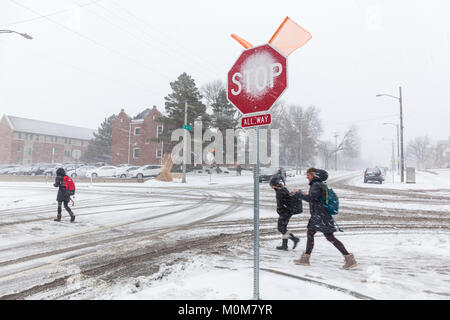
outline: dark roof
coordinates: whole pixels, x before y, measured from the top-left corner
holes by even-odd
[[[94,138],[94,130],[92,129],[78,127],[55,123],[37,120],[35,120],[5,115],[12,127],[12,130],[20,132],[54,136],[84,140],[89,140]]]

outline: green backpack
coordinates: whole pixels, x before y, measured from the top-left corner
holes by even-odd
[[[323,204],[327,211],[329,215],[333,216],[338,214],[339,210],[339,199],[333,189],[328,188],[327,184],[325,183],[324,182],[325,188],[325,198],[321,200]],[[337,228],[340,232],[344,232],[343,231],[333,219],[333,221]]]
[[[326,183],[324,183],[325,187],[325,197],[323,200],[324,207],[326,208],[328,213],[331,215],[337,215],[339,210],[339,199],[333,189],[329,188],[328,187]]]

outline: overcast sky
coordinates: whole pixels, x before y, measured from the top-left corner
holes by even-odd
[[[289,87],[282,97],[288,104],[313,105],[320,109],[325,129],[322,139],[333,140],[334,132],[343,133],[353,122],[358,125],[363,142],[362,156],[376,164],[389,164],[390,144],[382,138],[395,138],[394,126],[384,126],[383,122],[398,123],[399,105],[397,100],[387,97],[375,98],[377,92],[398,96],[398,86],[403,88],[405,137],[406,142],[416,136],[426,135],[435,140],[446,140],[450,135],[450,26],[448,1],[402,1],[326,0],[320,1],[244,1],[229,0],[225,1],[65,0],[0,0],[0,29],[9,29],[30,34],[34,39],[30,41],[16,35],[0,34],[0,113],[97,129],[103,119],[124,109],[132,116],[153,105],[164,111],[164,98],[170,91],[169,83],[185,71],[194,78],[198,87],[217,79],[226,81],[227,73],[244,48],[229,36],[234,32],[256,46],[267,42],[287,15],[314,36],[307,44],[290,55],[288,61],[288,75]]]

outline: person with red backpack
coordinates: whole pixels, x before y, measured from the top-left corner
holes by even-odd
[[[61,221],[62,205],[64,202],[64,207],[71,217],[70,222],[75,222],[75,216],[72,211],[68,205],[71,200],[71,196],[75,195],[75,187],[74,183],[72,179],[66,175],[64,168],[59,168],[56,172],[57,175],[55,181],[54,186],[59,188],[57,196],[58,207],[57,212],[57,218],[53,220],[59,222]]]

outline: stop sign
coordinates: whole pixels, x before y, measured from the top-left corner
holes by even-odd
[[[274,103],[282,94],[287,87],[287,58],[276,50],[269,43],[265,45],[254,47],[244,51],[232,67],[228,74],[228,86],[227,90],[228,94],[228,100],[244,114],[259,112],[268,111]]]

